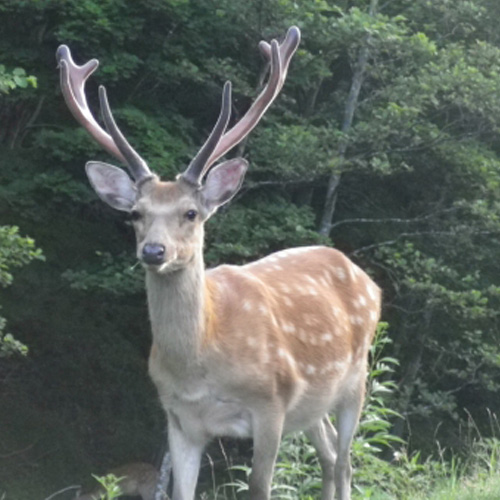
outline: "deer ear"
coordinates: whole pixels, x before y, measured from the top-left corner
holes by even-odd
[[[236,158],[222,163],[210,170],[205,183],[201,190],[202,198],[206,208],[210,213],[220,206],[226,203],[234,196],[241,186],[245,174],[248,167],[248,162],[241,158]]]
[[[108,164],[100,162],[88,162],[86,165],[86,172],[92,186],[100,198],[114,209],[129,212],[135,203],[137,195],[137,190],[133,182],[124,170]]]

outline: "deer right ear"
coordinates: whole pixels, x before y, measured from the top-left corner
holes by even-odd
[[[248,167],[247,161],[242,158],[236,158],[224,162],[211,169],[208,174],[206,181],[200,192],[206,208],[211,213],[220,206],[227,202],[234,196],[241,186],[245,174]]]
[[[131,210],[135,203],[137,195],[137,190],[135,185],[125,171],[112,165],[100,162],[88,162],[86,165],[86,172],[92,186],[100,198],[106,203],[115,209],[128,212]]]

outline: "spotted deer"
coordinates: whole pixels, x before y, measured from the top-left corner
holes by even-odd
[[[132,179],[121,169],[101,162],[88,162],[85,169],[96,194],[111,207],[130,213],[136,235],[137,257],[145,267],[147,297],[153,338],[149,361],[149,373],[156,386],[169,423],[168,436],[173,468],[173,500],[193,500],[202,453],[208,441],[217,436],[253,437],[253,465],[249,483],[250,500],[269,500],[274,466],[282,434],[303,429],[317,451],[322,469],[322,500],[350,499],[351,481],[350,448],[364,398],[368,354],[379,316],[380,290],[367,275],[338,250],[317,246],[287,249],[243,266],[223,265],[206,271],[203,258],[204,222],[239,191],[248,163],[239,157],[211,166],[243,139],[255,127],[284,84],[290,61],[300,42],[299,28],[291,27],[283,41],[260,42],[259,46],[270,67],[267,84],[242,119],[226,132],[231,110],[231,82],[224,85],[220,115],[209,137],[184,172],[172,182],[161,181],[126,140],[113,119],[104,88],[99,89],[100,103],[107,132],[97,123],[88,106],[84,90],[85,81],[99,63],[94,59],[79,67],[73,61],[66,45],[57,51],[63,95],[74,116],[107,151],[127,166]],[[331,411],[336,414],[336,430],[328,417]]]
[[[118,485],[120,489],[121,495],[130,496],[138,496],[143,500],[155,500],[156,485],[158,481],[159,475],[158,471],[150,464],[140,462],[123,465],[109,471],[109,473],[118,478]],[[93,500],[103,498],[106,493],[104,487],[99,487],[91,492],[82,495],[78,494],[73,500]]]

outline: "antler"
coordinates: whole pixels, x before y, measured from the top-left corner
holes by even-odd
[[[273,39],[270,44],[264,41],[259,42],[259,48],[270,64],[270,75],[266,86],[240,121],[225,133],[230,116],[231,106],[231,84],[227,81],[224,87],[221,110],[218,120],[208,139],[182,175],[184,179],[193,184],[198,184],[212,164],[245,138],[258,123],[270,105],[278,95],[285,81],[290,61],[300,42],[300,30],[293,26],[288,31],[282,45]],[[154,176],[144,161],[127,141],[115,123],[109,105],[104,87],[99,87],[99,97],[105,124],[109,134],[98,124],[89,108],[85,94],[85,83],[88,78],[98,67],[98,61],[94,58],[80,67],[73,62],[69,48],[62,44],[57,50],[56,57],[59,64],[61,80],[61,87],[66,103],[76,119],[94,138],[109,153],[128,166],[131,174],[137,182]]]
[[[57,49],[56,56],[60,70],[60,81],[62,92],[68,107],[76,119],[92,136],[103,148],[127,166],[136,182],[154,177],[146,163],[130,145],[126,140],[113,119],[104,87],[99,87],[99,96],[105,124],[109,134],[98,124],[89,108],[85,94],[85,85],[87,78],[98,68],[99,60],[93,59],[81,66],[76,65],[72,59],[70,49],[66,45],[62,45]]]
[[[292,26],[288,31],[285,39],[281,45],[276,40],[272,40],[270,45],[264,41],[259,42],[259,48],[270,63],[270,75],[266,86],[240,121],[235,125],[223,136],[206,164],[205,171],[216,161],[246,137],[258,123],[268,108],[277,96],[282,88],[286,78],[290,61],[300,42],[300,32],[299,28]]]
[[[210,135],[207,140],[181,176],[182,178],[195,185],[199,183],[203,175],[203,172],[209,158],[220,141],[227,127],[229,121],[231,110],[231,84],[228,80],[224,85],[221,109],[218,119]]]
[[[270,44],[264,41],[259,42],[259,48],[270,64],[270,75],[266,86],[240,121],[222,136],[226,128],[221,126],[221,119],[225,111],[222,110],[216,125],[209,138],[193,161],[182,175],[191,182],[198,183],[212,164],[245,138],[258,123],[268,108],[279,93],[285,81],[290,61],[300,42],[300,30],[293,25],[288,31],[285,39],[281,45],[274,39]],[[218,134],[220,139],[215,140]],[[213,151],[208,152],[211,146]],[[216,133],[216,129],[221,132]]]

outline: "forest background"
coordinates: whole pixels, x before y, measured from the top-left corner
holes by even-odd
[[[103,205],[90,189],[83,168],[88,159],[110,160],[73,120],[60,93],[54,52],[60,43],[69,45],[79,65],[95,56],[102,64],[87,86],[90,104],[97,110],[97,83],[106,85],[116,117],[130,141],[156,172],[170,179],[183,169],[203,142],[217,116],[223,82],[230,79],[234,88],[233,119],[243,115],[265,79],[267,69],[257,49],[258,41],[282,36],[290,25],[300,26],[304,38],[293,60],[284,89],[260,125],[237,151],[251,162],[243,189],[232,203],[209,222],[205,255],[208,265],[246,262],[285,247],[322,243],[337,247],[370,273],[384,291],[383,315],[392,341],[386,352],[401,362],[394,376],[398,388],[389,405],[405,417],[394,421],[392,432],[406,441],[408,449],[432,453],[437,445],[460,452],[467,442],[463,423],[472,420],[483,435],[490,436],[492,416],[500,411],[500,261],[500,3],[496,0],[255,0],[0,0],[0,280],[1,290],[0,347],[0,491],[17,491],[16,500],[39,498],[86,475],[137,459],[157,463],[164,449],[164,419],[146,370],[150,338],[141,267],[134,264],[134,237],[125,217]]]

